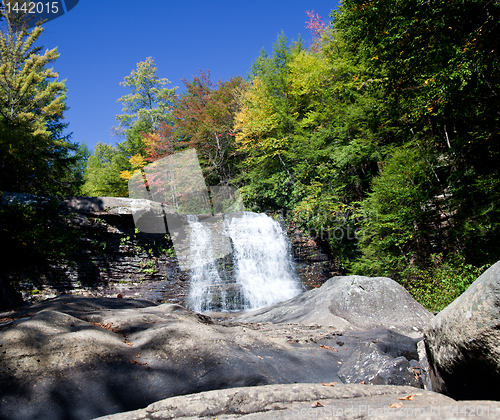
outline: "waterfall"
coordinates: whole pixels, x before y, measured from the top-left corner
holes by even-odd
[[[201,222],[194,216],[189,216],[188,220],[190,232],[190,261],[191,280],[188,304],[192,309],[199,312],[212,311],[229,311],[261,308],[293,297],[302,292],[302,285],[295,273],[289,243],[280,225],[267,215],[247,212],[224,216],[226,217],[215,222]]]
[[[195,311],[200,312],[212,311],[219,309],[228,309],[226,292],[222,286],[223,281],[219,272],[217,253],[217,248],[214,243],[218,239],[223,239],[212,228],[210,224],[198,221],[198,217],[194,215],[188,215],[189,231],[189,243],[190,289],[188,297],[189,306]]]

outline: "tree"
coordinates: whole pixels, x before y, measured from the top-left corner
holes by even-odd
[[[0,153],[2,157],[0,165],[0,189],[5,190],[45,194],[68,193],[71,189],[70,185],[60,180],[68,177],[69,168],[76,159],[73,155],[77,146],[69,142],[69,137],[62,134],[66,125],[61,123],[66,106],[64,101],[66,90],[64,83],[57,81],[58,74],[52,69],[46,68],[48,64],[53,63],[59,56],[57,49],[47,50],[42,55],[40,46],[33,46],[43,31],[42,27],[37,25],[29,33],[27,27],[29,17],[27,14],[10,12],[5,2],[0,9],[0,14],[5,24],[5,29],[0,34]]]
[[[96,146],[94,152],[88,159],[84,175],[85,183],[82,188],[82,194],[90,196],[128,196],[127,183],[120,176],[121,172],[126,168],[130,166],[127,158],[115,147],[99,142]]]
[[[305,11],[309,19],[306,23],[306,27],[310,32],[313,37],[313,41],[310,46],[310,50],[317,51],[321,46],[321,40],[322,36],[327,28],[327,24],[322,20],[319,14],[314,14],[314,10],[309,11]]]
[[[149,162],[153,162],[169,155],[173,154],[176,150],[174,138],[175,138],[173,124],[168,124],[163,122],[159,128],[152,133],[143,133],[143,141],[145,145],[145,149],[144,150],[147,156],[145,160]]]
[[[327,247],[344,268],[357,254],[357,241],[354,233],[359,227],[358,203],[366,197],[373,176],[378,173],[378,162],[384,154],[384,139],[392,134],[380,124],[381,100],[378,83],[367,71],[366,63],[351,52],[340,34],[328,28],[322,31],[315,48],[303,49],[299,46],[287,45],[283,38],[279,39],[270,58],[263,51],[252,67],[252,84],[242,98],[241,111],[237,114],[236,137],[240,152],[244,154],[244,179],[246,183],[242,190],[246,203],[258,210],[284,210],[319,242]]]
[[[157,69],[152,58],[148,57],[145,62],[139,62],[136,69],[119,84],[132,89],[132,93],[126,95],[116,100],[124,105],[123,114],[115,116],[119,123],[119,127],[113,129],[118,133],[124,135],[125,139],[114,147],[99,143],[93,155],[89,158],[85,174],[85,184],[82,190],[88,195],[99,195],[128,196],[127,182],[135,170],[144,165],[147,154],[145,150],[147,146],[144,140],[144,136],[159,130],[162,125],[171,120],[171,114],[176,88],[170,89],[163,87],[170,83],[166,78],[161,79],[156,75]]]
[[[211,80],[209,72],[201,72],[199,76],[195,76],[192,81],[183,80],[186,87],[186,92],[180,96],[173,114],[174,118],[174,130],[178,139],[177,146],[190,146],[197,149],[200,161],[204,168],[207,179],[208,185],[227,185],[231,179],[235,177],[236,150],[234,139],[235,135],[233,130],[235,115],[238,109],[238,96],[245,85],[242,78],[236,77],[224,82],[220,81],[214,84]]]
[[[85,176],[85,169],[89,158],[92,154],[91,150],[88,147],[85,142],[81,142],[83,143],[79,143],[77,149],[75,153],[75,161],[71,168],[72,179],[71,180],[73,186],[73,190],[72,195],[80,196],[83,195],[83,186],[85,183],[84,174]]]
[[[252,65],[249,75],[251,86],[241,98],[240,112],[236,116],[236,138],[240,153],[245,155],[242,167],[244,175],[243,181],[247,184],[242,189],[248,204],[257,209],[276,209],[288,207],[294,180],[291,170],[292,162],[288,161],[287,155],[298,116],[290,95],[290,64],[303,48],[300,40],[290,44],[284,34],[280,34],[273,47],[272,57],[263,49]]]
[[[385,112],[380,119],[381,125],[391,128],[396,135],[388,139],[393,152],[387,155],[381,176],[374,181],[370,199],[364,204],[368,207],[378,207],[384,216],[380,219],[395,221],[394,227],[411,215],[417,226],[421,209],[427,209],[435,223],[432,229],[419,228],[419,234],[402,235],[398,228],[385,229],[387,224],[367,224],[367,231],[373,240],[362,242],[363,260],[359,263],[365,268],[378,266],[375,259],[385,255],[386,261],[399,262],[393,268],[394,272],[407,270],[409,260],[413,268],[424,268],[435,260],[448,261],[465,254],[467,262],[478,266],[496,261],[500,246],[500,175],[497,162],[500,155],[498,97],[500,78],[497,69],[500,63],[500,6],[498,2],[468,0],[459,2],[377,1],[345,0],[335,15],[335,28],[345,39],[353,54],[366,62],[368,73],[384,87],[383,107]],[[398,150],[409,156],[418,156],[418,162],[425,162],[425,172],[430,178],[426,190],[432,195],[416,193],[425,183],[410,176],[411,170],[402,171],[396,178],[394,170],[402,164]],[[405,212],[401,208],[401,200],[388,200],[391,183],[395,189],[405,175],[407,186],[415,181],[413,200],[407,202]],[[420,237],[419,247],[415,248],[415,237]],[[410,161],[402,166],[410,170]],[[433,258],[440,253],[444,258]]]
[[[156,75],[157,69],[152,57],[148,57],[146,61],[137,63],[137,69],[131,72],[120,85],[131,88],[132,93],[123,96],[116,101],[123,104],[123,114],[115,115],[121,129],[128,129],[132,127],[136,124],[142,124],[144,130],[150,132],[160,127],[162,122],[169,121],[169,117],[175,98],[175,92],[176,88],[165,88],[164,86],[171,83],[165,78],[160,78]]]

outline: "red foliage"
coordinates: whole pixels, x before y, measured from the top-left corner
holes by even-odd
[[[327,25],[321,18],[318,14],[314,14],[314,10],[310,11],[305,11],[309,19],[306,23],[306,27],[311,33],[313,37],[313,42],[311,46],[312,50],[317,50],[319,47],[319,41],[323,32],[325,31]]]
[[[174,153],[174,133],[173,135],[174,128],[172,125],[162,122],[160,127],[152,133],[144,133],[143,138],[146,145],[145,150],[147,154],[146,161],[153,162]]]
[[[310,30],[311,34],[316,38],[319,38],[326,28],[326,24],[321,18],[318,14],[314,14],[314,10],[310,11],[305,11],[309,18],[309,21],[306,21],[306,28]]]
[[[186,148],[193,148],[197,150],[199,159],[207,174],[216,177],[211,181],[224,182],[231,178],[231,171],[229,166],[228,159],[235,151],[235,144],[233,126],[238,104],[237,96],[244,83],[242,78],[236,77],[224,82],[212,83],[209,72],[201,72],[190,81],[183,79],[187,91],[177,99],[172,116],[172,124],[163,123],[160,128],[152,133],[144,134],[145,149],[147,162],[153,162]],[[155,179],[148,179],[148,186],[155,183]]]
[[[199,75],[194,77],[192,81],[183,80],[188,92],[179,99],[174,115],[177,127],[185,145],[196,148],[198,152],[201,164],[221,182],[227,181],[231,176],[228,159],[235,150],[233,126],[237,107],[237,95],[244,82],[240,77],[233,78],[228,81],[213,83],[210,78],[210,73],[201,71]]]

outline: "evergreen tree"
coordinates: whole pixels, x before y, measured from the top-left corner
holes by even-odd
[[[66,106],[64,101],[66,89],[64,83],[57,81],[58,74],[47,68],[48,64],[53,63],[59,56],[56,49],[48,50],[42,54],[41,48],[34,45],[43,31],[40,26],[36,26],[29,32],[27,28],[29,16],[22,13],[16,14],[3,4],[0,9],[5,29],[0,32],[0,153],[2,157],[0,161],[0,190],[26,192],[40,194],[52,194],[71,193],[70,170],[76,159],[74,155],[77,146],[69,142],[69,136],[62,134],[67,125],[61,122]]]
[[[169,80],[165,78],[160,78],[156,75],[157,69],[152,57],[148,57],[146,61],[137,63],[137,69],[132,71],[130,75],[125,77],[121,85],[130,88],[132,92],[119,98],[116,102],[121,102],[123,106],[123,114],[116,115],[116,118],[119,122],[119,128],[127,130],[137,124],[141,125],[145,131],[150,132],[159,128],[162,122],[169,121],[171,112],[175,98],[175,92],[176,88],[167,88],[163,86],[170,84]]]

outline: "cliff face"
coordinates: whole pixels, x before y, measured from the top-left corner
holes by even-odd
[[[133,207],[139,200],[105,197],[66,197],[58,200],[57,212],[64,224],[63,231],[68,235],[67,248],[74,248],[75,252],[63,252],[63,257],[36,261],[28,254],[23,259],[22,266],[2,270],[0,277],[3,284],[13,283],[22,292],[25,300],[33,301],[52,296],[60,292],[66,292],[83,295],[103,296],[144,297],[156,301],[182,302],[187,292],[187,273],[179,269],[169,235],[164,233],[143,233],[136,229],[132,213]],[[23,194],[1,193],[1,209],[17,209],[27,205],[37,208],[49,206],[47,199]],[[159,217],[162,208],[156,203],[143,203],[151,217]]]
[[[140,223],[152,223],[158,226],[163,223],[165,210],[161,204],[148,201],[109,197],[64,197],[57,200],[57,210],[63,217],[66,231],[70,232],[67,247],[71,246],[76,250],[61,257],[34,262],[28,254],[23,260],[22,266],[15,270],[1,270],[0,277],[5,290],[5,295],[9,294],[7,284],[12,283],[22,291],[24,300],[35,301],[63,292],[87,296],[130,297],[142,297],[158,302],[183,303],[188,294],[189,274],[180,269],[169,233],[145,233],[137,230],[132,211],[138,206],[147,209],[146,217],[142,217]],[[307,288],[317,287],[336,273],[334,265],[315,242],[305,237],[294,227],[288,226],[287,230],[292,246],[298,274]],[[18,205],[47,206],[47,199],[23,194],[1,193],[0,198],[0,208],[5,209]],[[19,305],[19,297],[9,300]],[[15,306],[6,302],[3,307]]]

